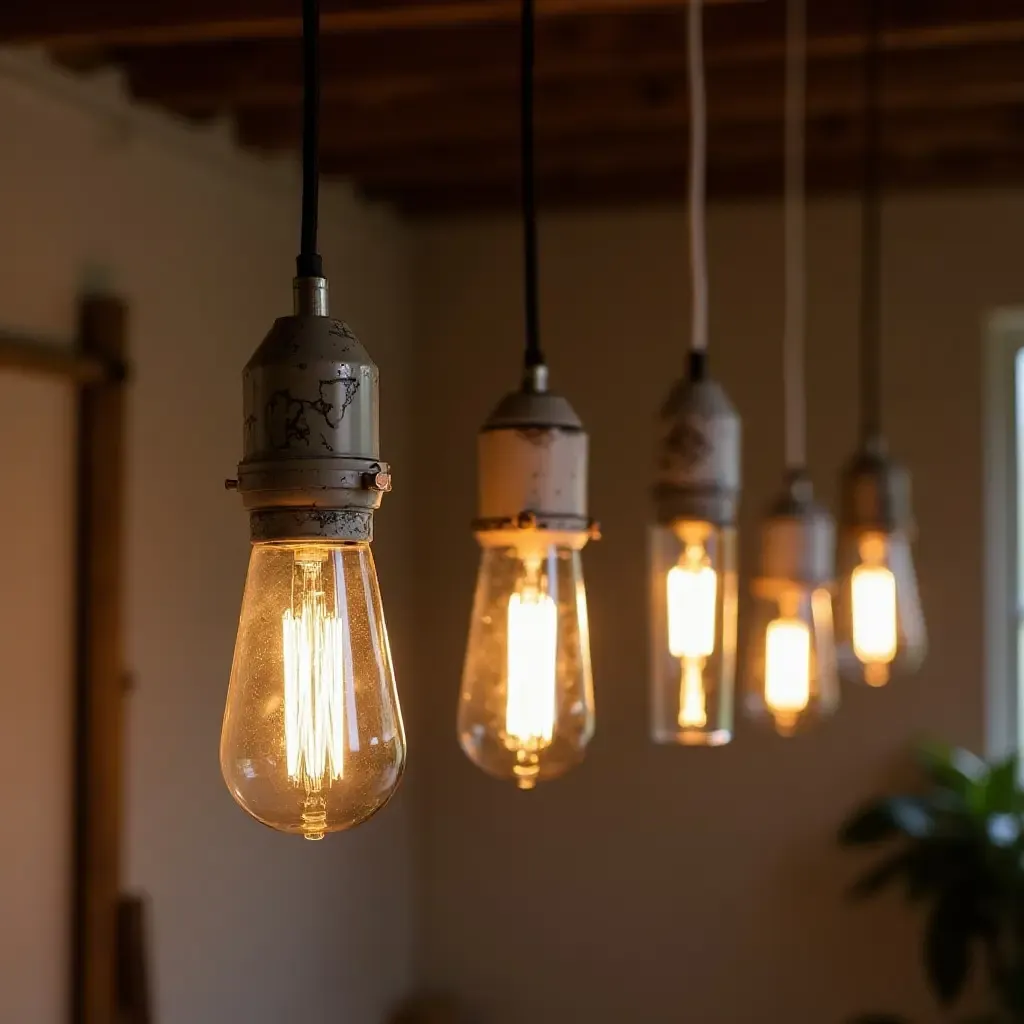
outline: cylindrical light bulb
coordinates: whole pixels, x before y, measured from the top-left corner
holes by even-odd
[[[737,609],[736,530],[698,521],[680,520],[669,525],[655,526],[651,533],[652,623],[652,734],[657,742],[675,742],[690,745],[718,745],[730,740],[732,728],[732,688],[735,671]]]
[[[789,736],[836,709],[838,698],[830,592],[825,587],[781,586],[775,594],[755,593],[756,605],[752,619],[752,652],[749,670],[751,690],[749,705],[753,713],[769,715],[780,735]]]
[[[222,773],[233,798],[253,817],[272,828],[314,840],[358,824],[379,810],[396,791],[405,762],[405,736],[372,554],[368,543],[308,543],[254,543],[243,598],[219,753]]]
[[[473,608],[457,720],[458,739],[469,759],[493,776],[511,779],[523,790],[561,774],[581,760],[594,725],[593,693],[586,600],[579,549],[561,545],[545,545],[535,531],[525,531],[519,545],[484,547]]]
[[[924,620],[920,605],[909,540],[905,534],[867,530],[845,534],[840,540],[838,558],[841,586],[837,601],[837,636],[841,671],[845,677],[879,687],[888,683],[894,674],[915,669],[922,660],[926,644]]]

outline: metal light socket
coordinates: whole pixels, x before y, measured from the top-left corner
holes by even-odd
[[[845,532],[911,533],[913,529],[910,474],[904,466],[889,457],[884,439],[879,436],[868,437],[844,469],[841,480],[840,517],[840,531]]]
[[[253,541],[360,541],[372,539],[372,514],[390,486],[389,466],[379,459],[378,369],[347,325],[329,317],[327,281],[322,278],[299,278],[294,281],[295,315],[278,319],[243,371],[243,457],[238,467],[237,487],[249,512]]]
[[[772,507],[762,526],[760,575],[754,584],[755,591],[770,592],[781,586],[795,584],[815,587],[830,586],[834,581],[834,553],[835,531],[833,519],[826,509],[815,501],[810,480],[800,472],[789,477],[783,493]]]
[[[520,389],[505,396],[487,418],[478,436],[479,496],[474,530],[482,546],[497,546],[513,542],[523,530],[542,531],[546,542],[580,548],[596,535],[596,526],[587,515],[587,479],[588,437],[568,400],[547,390],[547,367],[540,365],[528,369]]]
[[[658,421],[658,452],[654,494],[657,521],[663,525],[679,520],[695,520],[723,527],[735,525],[738,511],[741,474],[741,423],[738,414],[719,384],[709,377],[683,378],[676,383],[662,407]]]

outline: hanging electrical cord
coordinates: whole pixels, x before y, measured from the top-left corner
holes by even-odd
[[[303,127],[302,150],[302,206],[300,252],[296,261],[298,278],[317,278],[323,276],[322,259],[318,252],[317,236],[318,220],[319,167],[320,49],[319,41],[320,25],[320,0],[303,0]]]
[[[863,73],[864,109],[861,279],[860,359],[861,397],[861,430],[863,439],[875,437],[881,433],[881,329],[880,325],[881,283],[881,130],[879,109],[882,71],[881,60],[882,0],[866,0],[867,17]]]
[[[688,9],[688,78],[690,109],[689,221],[690,235],[692,325],[691,330],[690,377],[694,380],[702,379],[706,371],[706,354],[708,339],[708,286],[705,215],[706,203],[706,92],[703,49],[703,0],[691,0]]]
[[[524,264],[525,363],[526,370],[544,365],[545,360],[540,346],[537,221],[535,186],[534,69],[535,35],[535,19],[534,0],[523,0],[521,19],[521,195],[523,226]]]
[[[787,0],[786,84],[785,89],[785,211],[784,242],[785,252],[784,331],[783,344],[784,350],[785,456],[787,468],[793,472],[803,471],[806,461],[805,364],[806,334],[805,175],[806,51],[806,0]]]

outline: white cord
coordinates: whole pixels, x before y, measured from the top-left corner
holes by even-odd
[[[785,267],[784,354],[785,434],[786,465],[791,469],[803,469],[806,462],[805,358],[806,338],[805,177],[806,57],[806,0],[787,0],[787,19],[785,125]]]
[[[689,192],[690,236],[692,283],[692,326],[691,347],[694,352],[706,352],[708,339],[708,293],[705,212],[706,148],[706,96],[703,53],[702,0],[691,0],[688,6],[688,60],[691,136],[690,145]]]

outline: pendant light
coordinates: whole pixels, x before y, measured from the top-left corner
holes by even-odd
[[[840,670],[844,677],[877,687],[885,685],[894,673],[914,671],[924,658],[927,640],[911,550],[914,531],[909,471],[889,457],[881,422],[881,344],[880,315],[881,259],[880,144],[881,0],[868,0],[869,18],[864,65],[865,115],[864,176],[862,208],[862,244],[860,389],[861,395],[860,448],[842,471],[838,563],[840,578],[836,607],[836,626]]]
[[[702,46],[702,1],[691,0],[688,11],[688,57],[691,109],[690,217],[692,286],[692,323],[688,374],[673,386],[659,414],[657,467],[654,491],[656,521],[650,532],[651,630],[651,725],[654,742],[693,745],[722,745],[732,736],[737,633],[737,547],[736,524],[740,487],[741,420],[720,386],[707,371],[707,279],[705,242],[706,111]]]
[[[839,702],[832,615],[834,525],[828,512],[814,501],[812,485],[805,468],[805,262],[804,155],[806,0],[787,0],[785,194],[785,305],[784,358],[786,475],[783,490],[762,525],[760,570],[752,586],[754,600],[747,671],[750,688],[749,709],[756,715],[771,720],[779,734],[789,736],[835,710]]]
[[[294,287],[294,315],[278,319],[243,371],[243,455],[236,485],[250,514],[252,548],[241,610],[222,731],[220,755],[222,775],[235,801],[255,819],[277,830],[316,840],[369,818],[393,796],[404,770],[406,743],[381,601],[371,549],[373,513],[390,485],[389,466],[379,459],[378,369],[349,328],[328,314],[328,288],[317,249],[319,50],[318,0],[303,0],[304,89],[302,239]]]
[[[569,402],[548,390],[548,372],[539,342],[537,240],[534,186],[533,90],[534,0],[523,0],[521,32],[521,143],[525,270],[525,357],[521,388],[503,397],[485,422],[478,437],[479,503],[474,529],[482,554],[472,612],[457,715],[457,731],[461,747],[472,762],[491,775],[515,782],[520,789],[532,789],[537,782],[557,777],[581,761],[595,725],[586,598],[580,551],[597,532],[586,511],[588,438]]]

